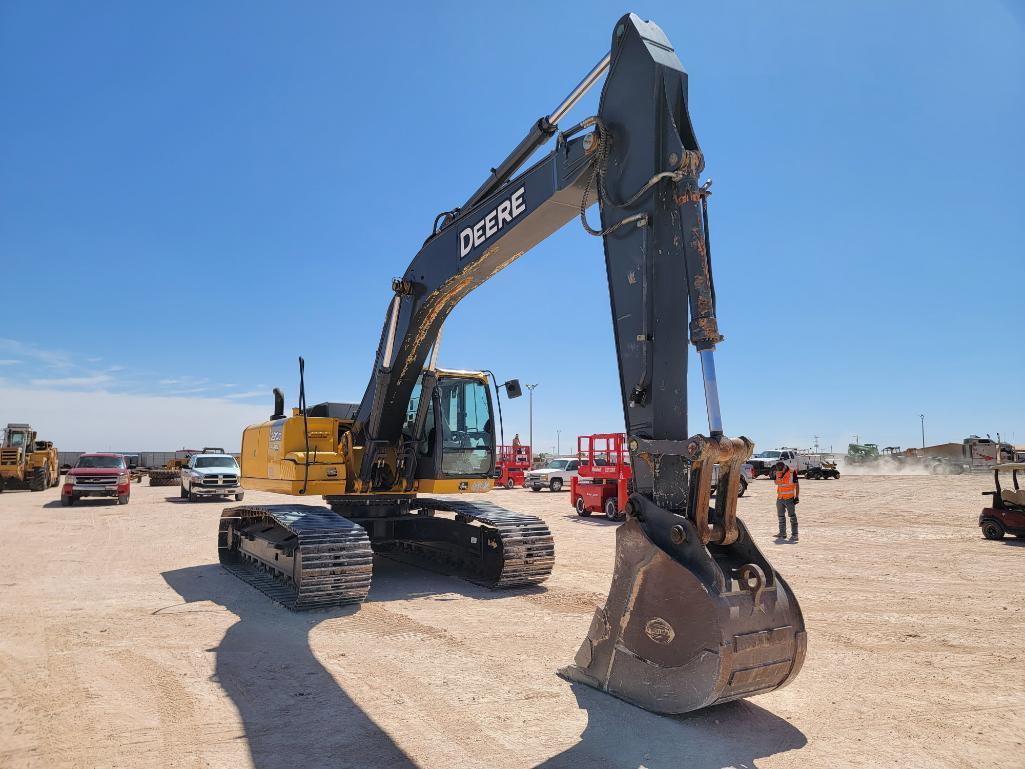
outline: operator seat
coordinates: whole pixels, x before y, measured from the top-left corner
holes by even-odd
[[[1008,489],[1003,489],[1001,492],[1001,498],[1004,503],[1020,507],[1025,508],[1025,489],[1016,490]]]

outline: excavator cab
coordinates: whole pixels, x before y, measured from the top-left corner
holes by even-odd
[[[415,440],[417,456],[415,478],[419,480],[462,480],[485,479],[490,481],[494,470],[495,429],[490,391],[486,374],[474,372],[458,372],[438,371],[436,382],[430,392],[423,428],[417,437],[416,421],[424,391],[424,379],[417,384],[410,399],[403,433],[406,440]]]

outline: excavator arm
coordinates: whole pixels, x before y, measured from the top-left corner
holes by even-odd
[[[334,509],[366,528],[372,542],[398,543],[417,556],[431,548],[453,560],[465,525],[484,523],[487,533],[481,546],[516,554],[516,575],[495,570],[492,586],[537,583],[548,575],[528,566],[536,559],[550,568],[553,549],[524,550],[521,541],[552,541],[542,522],[493,507],[408,498],[416,452],[402,449],[421,439],[431,392],[439,380],[428,360],[447,316],[464,296],[575,218],[589,234],[603,239],[624,415],[634,479],[625,522],[617,531],[616,566],[607,603],[598,608],[575,662],[562,674],[657,712],[677,713],[778,688],[798,675],[806,646],[803,620],[794,595],[759,550],[736,514],[740,467],[754,448],[750,440],[723,435],[712,352],[719,342],[707,223],[708,186],[698,182],[705,163],[687,111],[687,75],[660,27],[628,13],[614,27],[610,51],[555,111],[537,121],[523,140],[460,208],[445,212],[404,274],[395,280],[370,382],[348,425],[350,447],[361,446],[356,493],[328,499]],[[702,365],[709,435],[689,433],[686,364],[691,343]],[[607,71],[597,115],[564,131],[557,129],[561,117]],[[396,509],[375,520],[363,511],[377,494]],[[539,147],[554,138],[555,148],[524,172],[519,170]],[[313,512],[275,512],[275,521],[312,520]],[[410,401],[419,385],[420,402],[410,435]],[[599,203],[600,226],[587,223],[588,207]],[[436,511],[455,512],[455,524],[430,518]],[[714,508],[710,498],[714,465],[720,468]],[[222,542],[234,541],[233,523],[222,524]],[[409,518],[410,506],[429,514]],[[253,518],[252,532],[264,524]]]

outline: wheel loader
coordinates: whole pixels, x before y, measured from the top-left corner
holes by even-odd
[[[247,504],[222,511],[217,545],[223,567],[292,610],[358,603],[369,596],[375,554],[458,575],[487,588],[516,588],[545,582],[555,562],[554,540],[544,520],[458,495],[491,489],[496,445],[491,393],[486,372],[439,369],[437,361],[442,325],[459,300],[573,220],[603,244],[626,433],[634,479],[616,539],[615,569],[608,598],[597,610],[573,663],[560,674],[658,713],[680,713],[777,689],[793,680],[804,662],[806,635],[800,608],[786,581],[769,563],[736,513],[741,467],[754,449],[751,440],[724,435],[713,354],[719,342],[708,226],[709,183],[699,181],[705,162],[688,111],[686,71],[659,26],[628,13],[614,25],[610,50],[557,108],[534,123],[525,137],[462,205],[441,212],[407,269],[394,281],[369,382],[360,401],[306,404],[304,366],[301,357],[298,405],[286,414],[284,394],[276,388],[271,418],[244,430],[240,460],[244,487],[293,497],[282,504]],[[687,369],[689,343],[695,347],[701,366],[709,435],[688,432]],[[561,129],[566,113],[604,76],[597,114]],[[525,169],[528,160],[549,141],[555,146]],[[715,464],[720,465],[714,507],[710,502]],[[597,202],[601,222],[593,225],[587,210]]]
[[[28,489],[32,491],[41,491],[58,485],[60,476],[58,453],[52,442],[37,440],[37,433],[27,423],[9,423],[4,430],[2,443],[0,443],[0,493],[5,489]]]

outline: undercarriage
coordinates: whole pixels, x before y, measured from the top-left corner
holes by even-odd
[[[547,525],[537,517],[515,513],[489,503],[422,499],[385,504],[376,499],[371,505],[336,497],[330,499],[332,508],[289,504],[233,507],[224,510],[220,521],[219,550],[221,563],[234,574],[292,610],[328,607],[363,602],[370,589],[374,553],[427,569],[458,575],[478,584],[497,589],[536,585],[547,579],[554,563],[554,543]],[[336,510],[351,513],[345,517]]]

